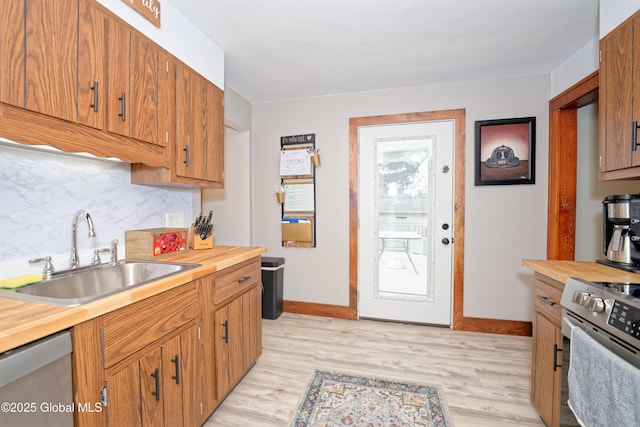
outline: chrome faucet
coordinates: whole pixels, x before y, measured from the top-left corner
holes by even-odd
[[[118,261],[118,245],[119,241],[117,239],[113,239],[111,243],[111,247],[110,249],[111,253],[111,257],[110,261],[111,265],[116,265]]]
[[[70,266],[73,270],[79,266],[78,252],[77,249],[77,225],[79,217],[83,216],[86,219],[89,229],[88,237],[95,237],[95,234],[93,222],[89,212],[83,209],[79,209],[81,210],[76,211],[73,217],[72,224],[72,242],[70,260]]]

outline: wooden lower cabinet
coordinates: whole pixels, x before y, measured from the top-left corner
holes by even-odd
[[[532,363],[535,367],[532,373],[532,389],[531,398],[541,417],[548,426],[559,425],[560,398],[562,375],[562,368],[557,366],[562,359],[562,353],[558,354],[562,349],[562,335],[558,326],[541,313],[534,312],[534,333],[536,344],[532,357]]]
[[[201,327],[199,313],[199,282],[195,281],[143,300],[78,325],[72,329],[73,352],[72,358],[74,401],[84,403],[100,402],[100,411],[92,413],[75,411],[74,426],[199,426],[203,420],[203,398],[201,392],[205,385],[201,372],[205,362],[201,342]]]
[[[237,297],[227,304],[215,310],[215,360],[218,398],[222,399],[228,394],[255,362],[261,353],[261,288],[257,286]]]
[[[108,402],[106,409],[107,426],[186,426],[195,425],[193,418],[193,408],[188,404],[198,397],[193,395],[194,376],[192,372],[197,365],[194,348],[197,344],[197,326],[193,326],[180,334],[171,338],[145,353],[141,358],[130,363],[105,378],[105,386],[107,390]]]
[[[72,358],[74,402],[97,407],[95,411],[75,411],[74,426],[180,426],[189,427],[202,425],[220,403],[253,365],[261,353],[262,344],[261,333],[261,281],[260,256],[232,266],[221,271],[113,311],[97,318],[79,324],[72,328]]]
[[[560,426],[560,416],[562,385],[563,337],[561,330],[561,310],[560,301],[563,284],[537,273],[534,287],[535,291],[532,338],[531,400],[545,424],[550,427]]]

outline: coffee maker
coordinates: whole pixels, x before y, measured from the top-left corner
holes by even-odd
[[[640,194],[624,194],[622,195],[608,195],[603,201],[603,251],[606,256],[606,260],[598,260],[600,263],[634,272],[640,272]]]

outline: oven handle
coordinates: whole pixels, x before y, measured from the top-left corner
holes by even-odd
[[[573,328],[577,327],[581,327],[581,325],[577,323],[577,321],[568,316],[564,309],[563,308],[562,318],[561,329],[563,336],[570,339],[571,337],[571,332]]]

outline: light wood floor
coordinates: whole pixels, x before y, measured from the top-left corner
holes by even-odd
[[[531,338],[452,331],[446,328],[402,324],[365,320],[353,321],[284,313],[278,320],[263,320],[263,352],[257,363],[243,379],[206,423],[206,427],[237,426],[287,426],[306,388],[314,368],[324,369],[439,385],[443,387],[451,416],[456,427],[544,426],[529,401]]]

